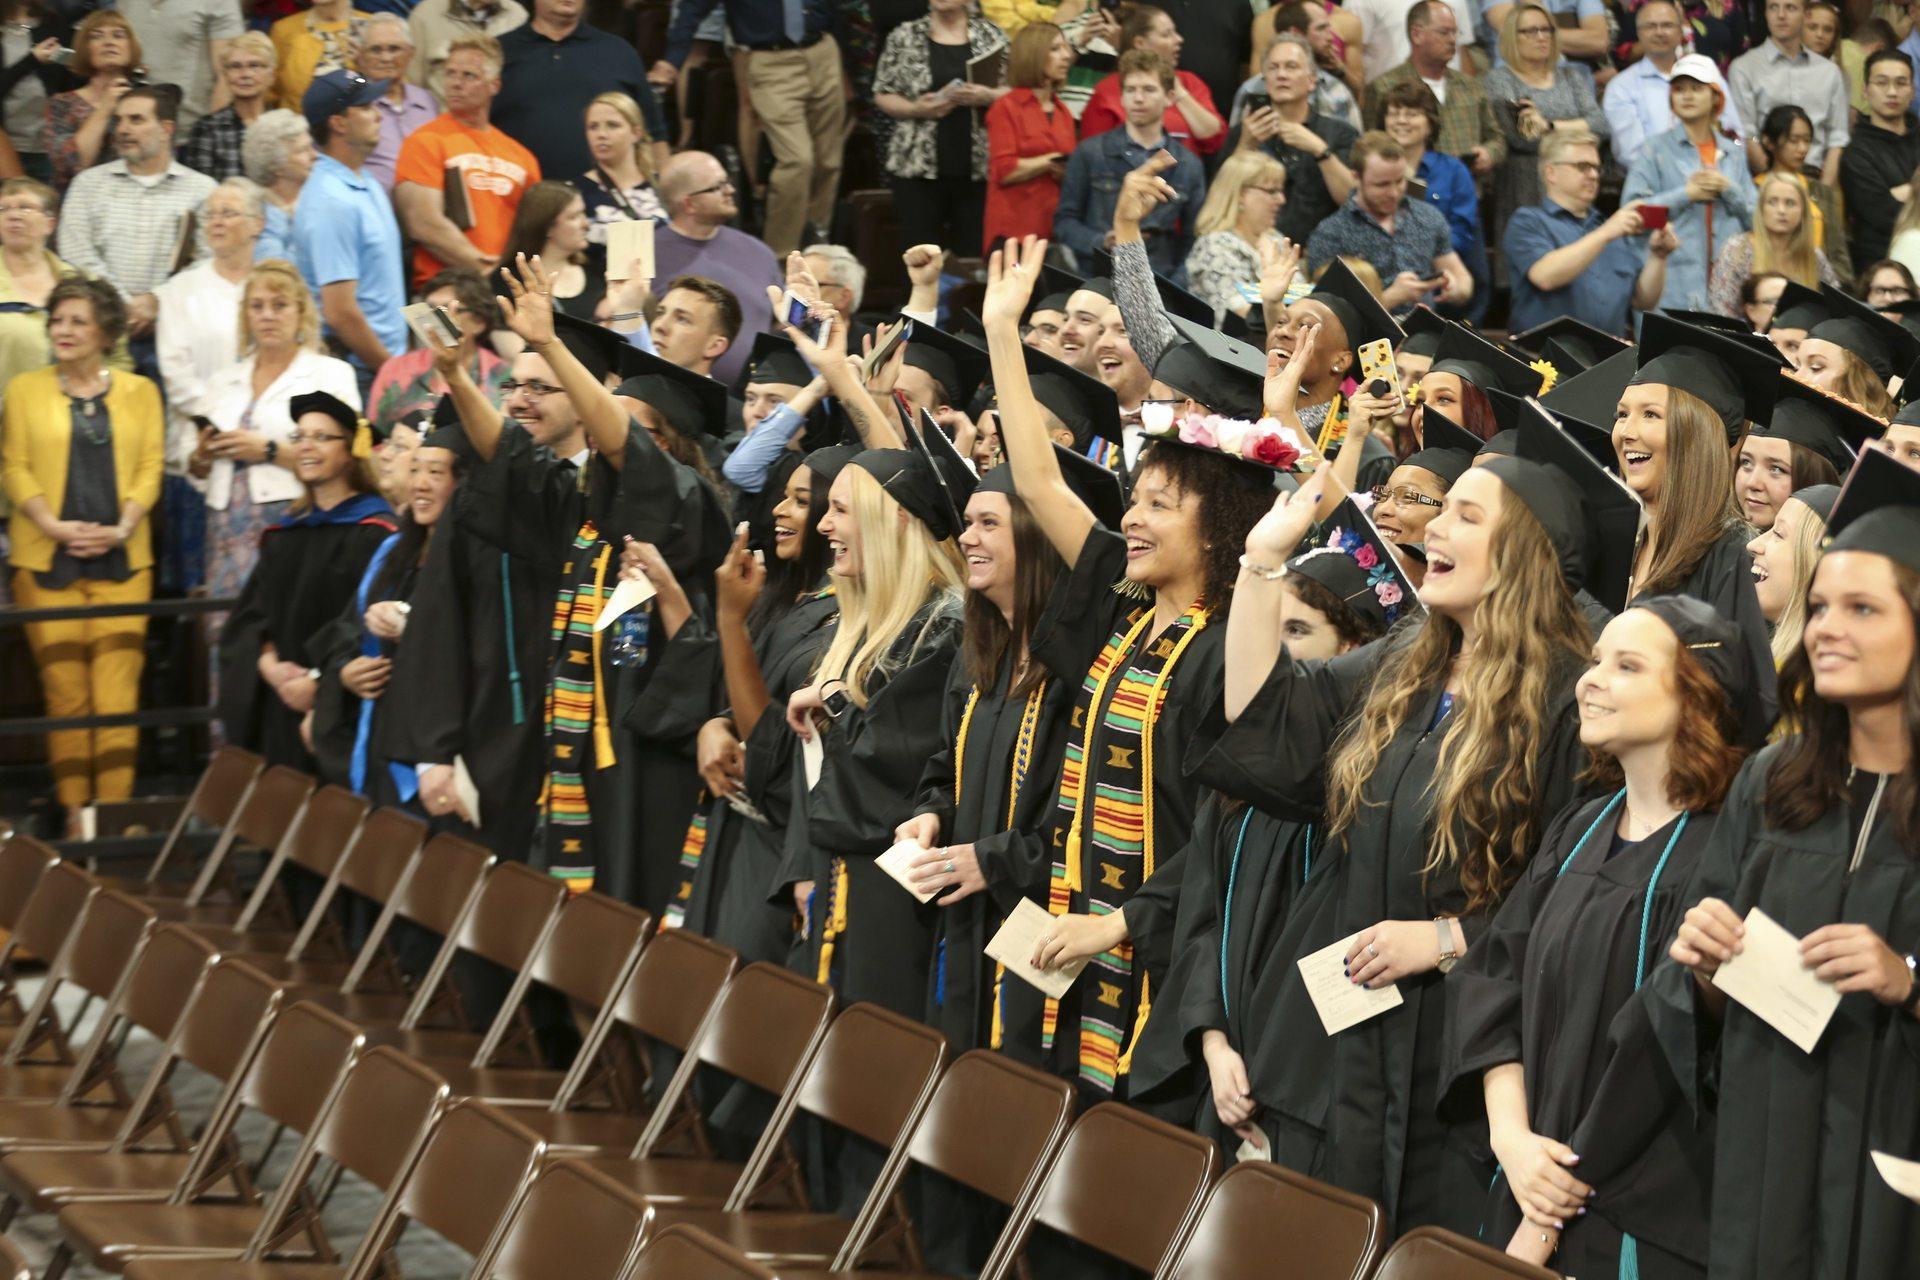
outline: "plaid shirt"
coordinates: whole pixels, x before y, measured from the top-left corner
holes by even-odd
[[[130,175],[123,159],[83,171],[73,180],[64,199],[57,234],[59,256],[83,272],[107,280],[128,297],[154,289],[172,273],[174,256],[186,219],[200,208],[216,183],[175,161],[158,183],[148,186]],[[204,224],[196,228],[194,260],[206,255]]]
[[[229,106],[203,117],[191,127],[178,155],[179,162],[214,179],[216,183],[235,176],[244,176],[242,157],[242,144],[245,128],[233,107]]]
[[[1490,101],[1478,82],[1449,67],[1444,74],[1445,99],[1440,103],[1440,135],[1429,142],[1435,150],[1463,158],[1476,147],[1485,146],[1495,167],[1506,159],[1507,145]],[[1367,87],[1368,129],[1383,129],[1386,95],[1398,85],[1423,82],[1409,60],[1391,69]]]

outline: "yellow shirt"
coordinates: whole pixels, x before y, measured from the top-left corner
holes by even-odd
[[[353,49],[362,41],[364,28],[371,15],[353,10],[345,21],[327,23],[314,18],[309,10],[279,19],[269,31],[278,59],[274,93],[276,105],[297,111],[302,111],[302,100],[308,87],[317,75],[352,65]]]
[[[52,365],[19,374],[6,386],[0,425],[0,480],[14,508],[9,524],[12,566],[41,572],[51,567],[55,545],[21,509],[30,498],[41,497],[56,516],[63,506],[72,439],[72,418],[69,400],[62,391]],[[159,391],[149,379],[133,373],[114,373],[104,401],[110,419],[117,491],[121,502],[136,501],[151,510],[159,500],[164,459],[164,418]],[[142,518],[126,546],[129,568],[135,571],[152,567],[151,520]]]

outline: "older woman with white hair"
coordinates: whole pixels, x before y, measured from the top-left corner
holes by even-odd
[[[262,32],[248,31],[228,41],[219,53],[219,70],[231,96],[230,104],[199,119],[186,133],[179,150],[180,162],[219,181],[244,174],[243,141],[247,128],[269,110],[268,98],[279,59],[271,41]]]
[[[171,277],[154,291],[158,300],[156,348],[167,408],[166,470],[163,488],[167,535],[163,544],[162,583],[179,590],[192,590],[204,581],[205,502],[186,476],[210,407],[209,388],[215,375],[237,361],[242,298],[265,215],[262,189],[244,177],[229,177],[209,195],[200,213],[211,255]]]
[[[292,220],[298,196],[314,164],[316,154],[309,125],[299,113],[285,108],[266,112],[246,129],[241,150],[245,175],[263,190],[263,227],[255,248],[255,261],[292,258]]]

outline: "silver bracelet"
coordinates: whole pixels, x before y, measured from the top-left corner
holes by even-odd
[[[1239,559],[1239,566],[1245,571],[1265,581],[1271,582],[1280,580],[1286,573],[1284,565],[1278,568],[1256,563],[1243,554]]]

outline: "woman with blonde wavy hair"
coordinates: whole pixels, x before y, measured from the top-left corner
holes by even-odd
[[[1817,484],[1798,489],[1782,505],[1771,525],[1748,542],[1747,550],[1753,559],[1757,595],[1763,613],[1772,627],[1771,650],[1777,670],[1799,649],[1806,621],[1806,590],[1819,557],[1829,515],[1840,490],[1836,484]]]
[[[593,166],[570,182],[583,200],[590,221],[588,235],[590,243],[604,247],[609,223],[630,220],[664,220],[667,214],[654,186],[658,176],[653,159],[653,142],[647,133],[642,112],[634,99],[624,92],[611,91],[595,96],[584,112],[584,127]]]
[[[870,449],[855,456],[835,478],[817,523],[829,546],[828,574],[840,606],[839,622],[807,685],[789,698],[786,720],[800,738],[811,785],[789,819],[786,862],[776,879],[776,893],[787,889],[806,922],[808,972],[838,989],[844,1001],[871,1000],[912,1019],[925,1014],[936,912],[905,893],[873,861],[893,843],[895,828],[913,814],[923,765],[944,746],[941,711],[945,686],[961,642],[964,568],[954,540],[974,476],[937,430],[928,444],[940,451],[937,461],[922,449]]]
[[[1248,536],[1226,637],[1224,709],[1228,725],[1194,775],[1263,811],[1325,828],[1313,864],[1335,878],[1324,943],[1345,942],[1341,961],[1348,981],[1374,990],[1396,986],[1403,1003],[1336,1036],[1323,1090],[1294,1100],[1254,1099],[1258,1112],[1240,1136],[1315,1154],[1311,1174],[1382,1202],[1392,1232],[1430,1223],[1471,1234],[1479,1224],[1492,1168],[1481,1120],[1437,1111],[1447,973],[1478,937],[1523,870],[1553,814],[1574,797],[1583,766],[1573,692],[1593,637],[1562,566],[1577,563],[1587,537],[1582,486],[1600,484],[1596,463],[1579,479],[1527,458],[1503,455],[1462,474],[1426,531],[1428,571],[1420,593],[1425,609],[1370,645],[1316,662],[1292,654],[1282,635],[1286,564],[1310,529],[1316,483],[1278,501]],[[1303,1039],[1325,1034],[1305,1001],[1294,1007]],[[1558,429],[1529,418],[1522,435]]]
[[[1286,169],[1264,150],[1240,150],[1221,164],[1196,221],[1197,238],[1186,262],[1194,293],[1215,308],[1216,315],[1250,315],[1253,307],[1236,286],[1259,283],[1265,265],[1280,253],[1285,243],[1273,228],[1285,203]]]

